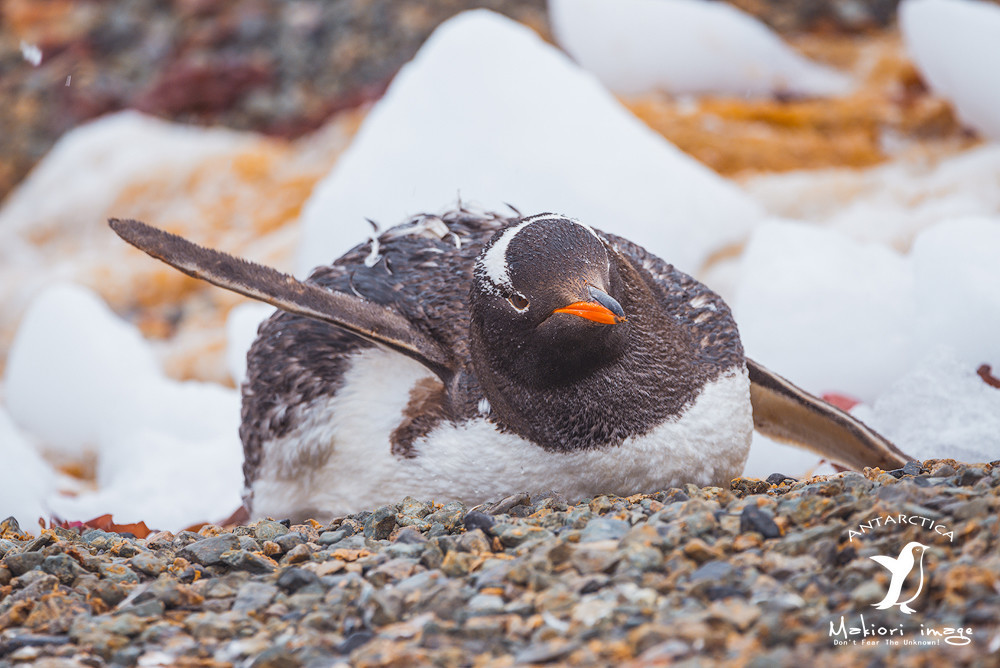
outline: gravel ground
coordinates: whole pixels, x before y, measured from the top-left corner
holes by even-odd
[[[718,664],[739,665],[998,665],[1000,642],[1000,462],[967,465],[948,460],[933,460],[888,473],[876,470],[795,481],[776,474],[767,481],[736,479],[729,490],[693,486],[626,498],[602,496],[573,505],[555,496],[530,500],[523,493],[474,509],[410,499],[321,525],[267,521],[225,529],[211,524],[195,532],[155,532],[144,539],[96,530],[47,529],[37,538],[24,535],[10,519],[0,526],[0,668],[34,662],[37,666],[170,665],[207,666],[609,665]],[[888,590],[888,571],[868,556],[896,556],[910,540],[926,545],[923,588],[911,614],[873,608]]]

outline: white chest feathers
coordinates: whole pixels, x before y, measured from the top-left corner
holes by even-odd
[[[488,420],[488,401],[480,401],[481,415],[459,424],[443,422],[415,443],[417,457],[403,458],[391,453],[390,434],[399,426],[415,383],[431,376],[425,367],[399,354],[379,348],[368,348],[354,357],[337,394],[299,409],[302,420],[289,434],[264,444],[263,463],[253,487],[252,513],[255,517],[294,518],[312,517],[319,520],[400,500],[405,496],[441,502],[459,500],[471,505],[514,492],[542,493],[557,492],[572,500],[603,494],[629,495],[660,490],[685,483],[725,485],[742,471],[750,445],[753,424],[746,368],[735,368],[707,385],[681,416],[617,446],[570,452],[550,452],[513,434],[499,433]]]

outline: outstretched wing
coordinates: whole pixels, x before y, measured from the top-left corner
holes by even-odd
[[[108,223],[120,237],[137,248],[191,276],[254,299],[265,302],[285,311],[332,324],[366,339],[397,351],[423,364],[447,384],[454,373],[457,364],[438,343],[418,330],[404,317],[386,308],[350,295],[326,290],[316,285],[302,282],[277,270],[197,245],[183,238],[135,220],[111,219]]]
[[[847,413],[812,395],[754,361],[748,358],[747,363],[751,385],[751,398],[755,428],[767,437],[795,444],[857,470],[867,466],[888,470],[899,468],[912,459],[899,450],[893,443]]]

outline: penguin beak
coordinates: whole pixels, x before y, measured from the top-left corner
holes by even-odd
[[[554,310],[553,313],[566,313],[584,318],[588,320],[602,324],[617,324],[626,320],[626,315],[620,304],[613,298],[605,292],[591,285],[586,286],[591,300],[573,302],[563,307]]]

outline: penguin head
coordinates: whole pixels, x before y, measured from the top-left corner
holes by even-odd
[[[576,220],[553,214],[543,214],[521,219],[498,231],[484,247],[476,262],[470,299],[473,357],[479,371],[496,373],[525,386],[557,385],[580,379],[599,367],[613,362],[626,349],[629,333],[629,306],[619,267],[620,257],[596,231]]]

